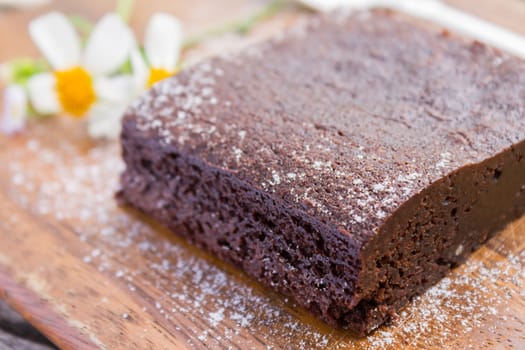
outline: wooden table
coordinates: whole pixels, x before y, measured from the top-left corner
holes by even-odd
[[[296,348],[364,349],[469,348],[525,348],[525,218],[512,224],[475,253],[467,263],[405,309],[393,326],[383,327],[366,339],[355,339],[346,332],[332,329],[314,319],[291,301],[261,287],[234,268],[193,247],[141,216],[118,207],[113,197],[122,165],[116,143],[94,143],[88,140],[80,123],[62,118],[55,118],[31,125],[26,134],[11,138],[0,138],[0,296],[60,347],[86,349],[96,348],[115,349],[222,348],[255,349]],[[263,1],[221,0],[168,1],[138,1],[131,24],[142,32],[145,22],[154,9],[169,11],[180,17],[189,32],[244,15],[261,5]],[[111,7],[108,1],[56,1],[53,6],[25,12],[0,13],[0,61],[25,54],[37,54],[26,34],[27,21],[37,14],[53,8],[95,19]],[[455,5],[525,34],[525,0],[449,0]],[[266,37],[308,14],[291,7],[267,23],[259,25],[248,39],[230,35],[212,40],[185,55],[189,60],[211,53],[237,49],[251,41]]]

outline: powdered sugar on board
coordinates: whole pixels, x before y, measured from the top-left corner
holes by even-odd
[[[523,340],[523,330],[525,303],[525,254],[522,250],[525,238],[508,230],[490,242],[498,253],[484,247],[465,264],[405,308],[393,325],[383,327],[367,338],[358,340],[347,333],[331,329],[315,320],[302,310],[296,310],[294,302],[262,288],[232,267],[220,262],[161,229],[126,211],[116,204],[114,194],[118,187],[118,175],[123,168],[117,144],[100,145],[83,151],[55,145],[51,146],[44,141],[28,140],[24,146],[12,149],[8,156],[7,166],[0,173],[0,178],[11,200],[35,215],[71,228],[77,237],[91,248],[78,258],[114,280],[116,285],[127,290],[143,302],[143,314],[161,314],[173,332],[179,334],[186,343],[198,347],[229,347],[258,348],[271,344],[270,348],[284,348],[383,349],[405,347],[443,348],[447,347],[476,348],[496,346],[518,347]],[[514,338],[503,338],[501,328],[516,329]],[[180,329],[180,319],[188,320],[196,326],[189,329]],[[123,320],[134,316],[123,313]],[[145,296],[145,290],[156,291]],[[522,305],[517,311],[514,305]]]

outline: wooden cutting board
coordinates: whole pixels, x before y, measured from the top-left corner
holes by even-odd
[[[63,118],[56,118],[33,124],[25,134],[9,139],[0,137],[0,297],[9,303],[58,346],[68,349],[157,349],[190,348],[233,349],[321,348],[338,349],[402,349],[431,348],[482,349],[525,348],[525,217],[513,223],[479,250],[462,266],[402,311],[393,325],[383,327],[367,338],[356,339],[346,332],[332,329],[317,321],[289,300],[261,287],[236,269],[195,248],[139,215],[117,206],[113,196],[118,186],[118,175],[122,168],[118,145],[114,143],[92,143],[85,135],[81,123]],[[189,32],[244,15],[261,5],[261,1],[225,0],[221,1],[201,0],[170,2],[144,0],[139,3],[131,24],[141,31],[153,10],[166,10],[179,15]],[[25,33],[28,19],[50,8],[42,8],[36,11],[0,13],[0,61],[25,54],[36,53]],[[518,0],[453,0],[453,4],[525,34],[525,2]],[[268,36],[307,14],[291,7],[267,23],[259,26],[248,39],[232,35],[210,41],[185,55],[189,60],[211,53],[237,49],[248,42]],[[82,13],[94,19],[110,8],[109,2],[101,0],[87,2],[56,0],[52,7],[71,13]]]

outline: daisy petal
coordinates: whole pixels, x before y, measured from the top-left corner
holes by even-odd
[[[0,132],[7,135],[11,135],[24,129],[27,109],[27,98],[24,89],[18,85],[9,85],[4,92],[4,109],[2,117],[0,121]]]
[[[34,42],[55,70],[63,70],[69,68],[78,64],[80,57],[80,40],[74,28],[68,20],[63,14],[56,12],[51,12],[32,21],[29,26],[29,32]]]
[[[12,78],[12,71],[8,63],[4,63],[0,64],[0,80],[5,82],[9,82]]]
[[[90,112],[88,120],[88,133],[91,138],[104,138],[114,140],[120,136],[121,128],[121,121],[127,106],[121,103],[110,102],[104,101],[106,102],[100,102],[93,106]]]
[[[55,89],[56,81],[54,75],[50,73],[41,73],[30,78],[27,83],[27,88],[30,101],[34,109],[40,114],[46,115],[49,114],[57,114],[61,109]]]
[[[146,86],[148,80],[149,70],[147,65],[143,57],[138,48],[135,47],[131,53],[131,65],[133,73],[133,85],[134,83],[133,92],[134,96],[136,96],[142,92]]]
[[[134,87],[133,80],[133,76],[129,75],[118,75],[113,77],[107,78],[99,78],[95,80],[94,86],[97,96],[101,100],[105,100],[115,102],[124,103],[128,103],[134,96],[132,92]]]
[[[125,62],[129,55],[133,42],[133,37],[131,31],[117,14],[107,14],[99,21],[93,30],[88,40],[82,60],[84,67],[94,75],[104,75],[109,74],[115,71]]]
[[[170,72],[175,70],[179,57],[182,44],[182,34],[181,25],[178,19],[170,15],[163,13],[158,13],[153,16],[148,25],[146,31],[144,45],[145,53],[151,67],[164,69]]]

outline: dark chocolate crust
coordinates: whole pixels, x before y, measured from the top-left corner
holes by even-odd
[[[238,55],[207,60],[159,84],[132,105],[124,117],[122,137],[123,155],[126,164],[119,198],[150,215],[180,235],[246,271],[258,281],[290,296],[328,323],[366,334],[394,316],[397,310],[440,279],[494,233],[525,212],[525,63],[477,43],[471,43],[416,23],[414,19],[390,12],[376,11],[313,20],[278,39],[258,45]]]

